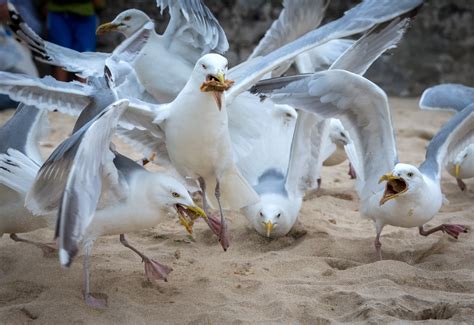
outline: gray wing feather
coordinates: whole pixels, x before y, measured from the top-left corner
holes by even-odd
[[[283,0],[283,8],[277,20],[275,20],[270,28],[266,33],[252,53],[249,58],[266,55],[284,45],[294,40],[319,26],[324,16],[325,10],[329,2],[328,0]]]
[[[452,117],[438,132],[429,143],[426,153],[425,161],[419,167],[420,171],[431,178],[436,180],[440,177],[442,169],[448,161],[455,157],[460,151],[470,144],[474,142],[474,103],[469,105]]]
[[[394,48],[403,36],[408,26],[409,20],[408,18],[400,19],[401,18],[396,18],[389,23],[378,25],[373,28],[350,47],[331,65],[330,69],[337,69],[346,70],[361,75],[365,74],[368,69],[383,53],[389,49]]]
[[[243,67],[239,66],[229,72],[229,78],[235,80],[234,86],[227,91],[226,99],[229,102],[238,94],[246,89],[266,74],[282,63],[293,58],[297,55],[326,42],[332,39],[341,38],[361,32],[371,28],[375,25],[392,19],[413,10],[422,4],[422,0],[404,0],[395,2],[390,0],[367,0],[346,12],[344,16],[334,21],[322,26],[315,30],[257,60],[242,63]]]
[[[458,112],[465,108],[467,106],[474,102],[474,88],[465,86],[460,84],[442,84],[426,89],[423,93],[419,104],[421,109],[428,110],[450,110]]]
[[[13,5],[9,4],[10,23],[9,26],[21,40],[25,42],[30,49],[34,57],[39,61],[49,64],[61,67],[68,71],[76,73],[82,77],[101,76],[103,72],[105,60],[109,54],[97,52],[80,52],[64,47],[55,44],[44,40],[29,27],[16,10]]]
[[[251,89],[252,92],[268,96],[276,103],[287,104],[296,108],[315,113],[324,118],[336,117],[340,119],[348,131],[356,149],[362,167],[357,179],[357,189],[361,198],[371,194],[378,187],[377,180],[383,174],[392,169],[397,160],[395,141],[387,98],[386,94],[377,86],[365,78],[343,70],[330,70],[324,72],[316,73],[309,77],[291,82],[283,87],[281,77],[277,82],[277,88],[272,89],[272,80],[262,81]]]
[[[90,102],[89,96],[92,91],[92,87],[76,82],[60,82],[49,76],[42,78],[38,78],[25,75],[9,73],[0,71],[0,93],[9,95],[12,99],[29,105],[33,105],[40,109],[55,110],[55,109],[73,116],[77,116]]]
[[[103,188],[102,188],[104,180],[108,181],[115,179],[115,185],[119,185],[118,173],[112,162],[115,156],[109,149],[111,138],[120,116],[128,106],[128,100],[121,100],[107,107],[100,115],[78,131],[81,135],[77,138],[68,155],[62,157],[54,156],[53,162],[49,161],[45,165],[49,167],[56,161],[60,162],[64,158],[68,159],[70,168],[62,172],[66,174],[62,195],[59,204],[58,215],[57,236],[59,235],[61,265],[69,266],[78,250],[78,244],[83,238],[84,231],[90,223],[98,204]],[[52,182],[45,187],[55,186],[53,177]],[[29,192],[27,199],[27,204],[32,197]],[[41,168],[39,175],[44,174]],[[43,181],[39,177],[37,182]]]
[[[227,52],[229,45],[225,33],[218,21],[209,9],[203,4],[201,0],[157,0],[157,6],[161,8],[161,13],[168,7],[170,14],[170,21],[166,30],[163,36],[169,38],[169,41],[183,41],[184,38],[195,48],[201,49],[201,53],[206,53],[212,50],[221,53]],[[181,37],[184,35],[188,37]]]

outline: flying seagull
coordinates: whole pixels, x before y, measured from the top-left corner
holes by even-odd
[[[469,105],[474,103],[474,88],[465,86],[460,84],[442,84],[426,89],[423,93],[419,104],[421,109],[426,110],[443,110],[459,112]],[[466,188],[466,185],[462,179],[466,179],[474,177],[474,142],[469,144],[461,151],[446,165],[446,169],[451,175],[455,177],[458,185],[463,192]]]
[[[338,117],[347,128],[354,143],[359,163],[355,165],[357,176],[356,187],[361,203],[361,215],[374,221],[376,232],[375,246],[378,259],[382,258],[381,251],[380,234],[385,225],[404,227],[418,227],[420,234],[426,236],[437,231],[443,231],[455,238],[467,230],[465,226],[454,224],[444,224],[426,231],[423,225],[431,220],[441,208],[443,201],[440,185],[440,175],[446,159],[463,148],[474,137],[474,105],[465,109],[450,120],[432,140],[428,147],[425,160],[418,168],[412,165],[398,162],[394,133],[386,94],[377,86],[365,78],[347,71],[339,70],[331,70],[307,76],[286,77],[260,82],[251,91],[270,98],[276,103],[289,105],[318,114],[325,118]]]

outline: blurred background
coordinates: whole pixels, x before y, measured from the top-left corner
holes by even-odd
[[[427,0],[421,9],[398,47],[392,50],[375,63],[366,75],[371,80],[378,84],[391,95],[404,96],[418,96],[426,88],[436,84],[450,82],[460,83],[474,87],[474,0]],[[232,66],[246,59],[256,45],[279,14],[282,8],[282,0],[203,0],[216,16],[226,32],[230,45],[230,50],[226,54]],[[154,0],[107,0],[104,8],[97,13],[100,23],[111,21],[117,14],[126,9],[135,8],[143,10],[157,22],[157,29],[160,33],[165,29],[168,18],[166,10],[162,16]],[[337,18],[360,1],[350,0],[332,0],[328,7],[326,17],[323,23]],[[97,50],[109,52],[122,40],[122,36],[117,33],[97,37]],[[49,68],[43,66],[40,70],[40,74],[47,74]],[[41,1],[32,0],[40,7]],[[41,18],[46,16],[40,13]]]

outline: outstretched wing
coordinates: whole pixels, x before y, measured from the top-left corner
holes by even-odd
[[[395,141],[387,98],[386,94],[377,86],[365,78],[343,70],[329,70],[298,79],[291,77],[278,78],[274,80],[266,80],[259,83],[250,90],[254,93],[258,93],[271,98],[275,103],[291,105],[296,108],[317,114],[324,118],[336,117],[340,119],[349,133],[357,152],[357,157],[362,168],[359,172],[357,180],[357,189],[362,199],[378,188],[377,179],[385,172],[392,169],[397,160]]]
[[[276,50],[263,57],[254,59],[244,63],[234,68],[229,72],[228,77],[235,81],[235,85],[226,92],[226,99],[228,103],[238,94],[245,90],[260,79],[267,73],[273,70],[282,63],[293,58],[297,55],[317,46],[325,43],[332,39],[341,38],[361,32],[371,28],[376,25],[392,19],[413,10],[422,4],[422,0],[403,0],[399,1],[383,0],[366,0],[357,6],[346,12],[344,16],[323,26]]]
[[[80,52],[64,47],[55,44],[44,40],[31,29],[23,19],[11,3],[9,3],[10,27],[21,40],[30,48],[33,55],[37,60],[45,63],[61,67],[68,71],[73,72],[85,78],[92,76],[101,76],[104,68],[104,64],[105,60],[109,54],[97,52]]]
[[[113,164],[114,155],[109,149],[111,138],[116,125],[120,116],[128,106],[128,100],[121,100],[107,107],[102,113],[92,120],[66,140],[55,150],[42,167],[34,184],[26,199],[26,205],[35,213],[58,206],[58,215],[56,231],[56,237],[59,236],[60,252],[60,260],[62,265],[69,266],[78,250],[78,243],[82,240],[83,232],[90,223],[95,212],[102,190],[102,184],[105,179],[116,187],[120,187],[117,169]]]
[[[465,86],[460,84],[442,84],[426,89],[423,93],[419,104],[421,109],[428,110],[449,110],[458,112],[474,102],[474,88]]]
[[[223,53],[227,51],[229,46],[225,33],[217,20],[207,6],[204,5],[201,0],[157,0],[157,6],[161,8],[161,13],[168,7],[170,15],[170,21],[163,36],[168,45],[176,54],[185,57],[192,57],[191,61],[193,65],[198,57],[211,51],[215,51],[219,53]]]
[[[283,0],[283,8],[278,18],[267,31],[256,47],[253,51],[249,58],[252,58],[266,55],[286,44],[294,40],[319,26],[324,16],[326,8],[329,2],[328,0]]]
[[[27,105],[35,106],[40,109],[53,110],[58,110],[73,116],[78,116],[80,113],[90,102],[89,96],[93,90],[90,86],[77,82],[61,82],[49,76],[42,78],[37,78],[31,76],[0,71],[0,93],[8,95],[14,100],[21,102]]]
[[[445,166],[446,162],[451,160],[462,150],[469,145],[474,142],[474,103],[467,106],[451,118],[438,132],[432,139],[429,144],[427,149],[425,161],[419,167],[420,171],[433,179],[438,180],[440,177],[442,169]]]

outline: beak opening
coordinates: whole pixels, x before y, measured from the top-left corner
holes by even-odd
[[[385,181],[387,182],[385,190],[383,195],[379,203],[382,205],[386,202],[399,196],[404,193],[408,190],[408,186],[406,182],[402,177],[396,176],[390,173],[384,175],[380,178],[379,183]]]
[[[118,24],[111,22],[107,23],[105,23],[99,26],[98,27],[96,30],[96,35],[101,35],[114,31],[115,31],[123,24]]]
[[[207,221],[208,220],[207,216],[203,210],[197,206],[193,206],[181,204],[176,204],[176,209],[179,215],[179,220],[180,224],[184,227],[189,234],[192,234],[193,230],[193,225],[196,220],[201,217]]]

